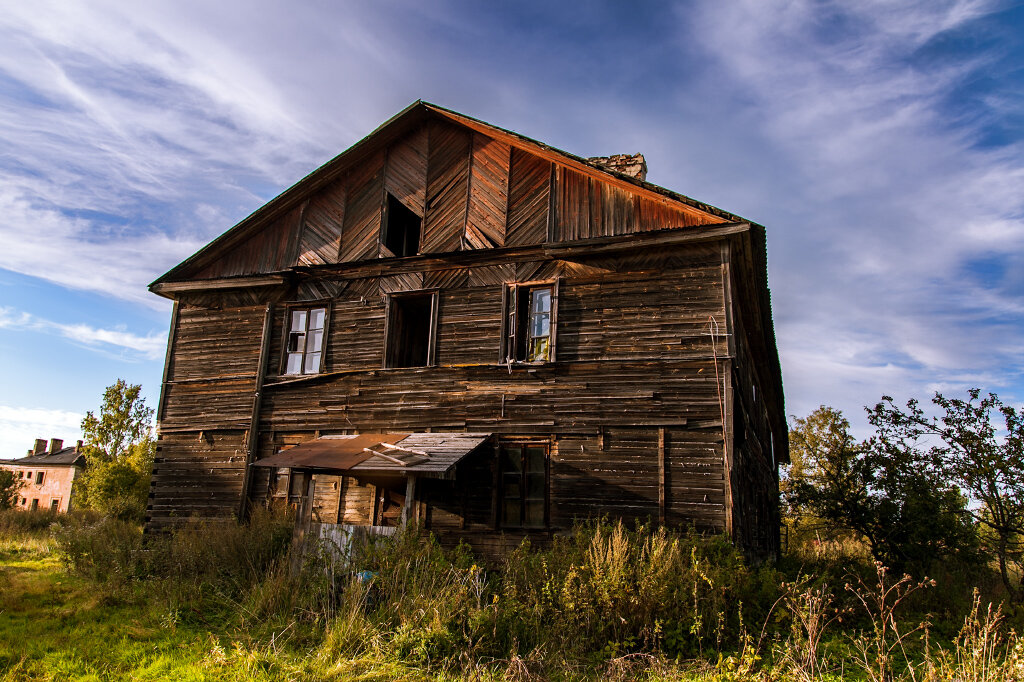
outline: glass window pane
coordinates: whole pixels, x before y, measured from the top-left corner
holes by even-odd
[[[522,461],[522,448],[517,446],[503,448],[502,453],[502,470],[505,471],[517,472],[521,471]]]
[[[543,500],[545,496],[545,476],[542,474],[527,474],[526,481],[526,499],[538,499]]]
[[[292,310],[290,331],[304,331],[306,326],[307,311],[303,310],[297,310],[293,311]]]
[[[521,480],[519,476],[512,477],[506,474],[503,483],[503,494],[506,499],[513,498],[519,498],[522,496],[521,491]]]
[[[311,330],[316,329],[324,329],[325,313],[326,308],[318,308],[310,311],[310,320],[309,327]]]
[[[532,316],[531,321],[530,337],[546,337],[550,335],[550,315],[546,313],[543,313]]]
[[[322,351],[323,332],[322,330],[318,331],[310,331],[307,335],[306,346],[306,350],[309,354]]]
[[[521,505],[519,500],[506,500],[503,505],[502,524],[509,526],[519,526],[521,523]]]
[[[308,353],[305,360],[304,373],[315,373],[319,372],[321,353]]]
[[[550,312],[551,300],[551,288],[539,288],[531,291],[531,313],[543,313]]]
[[[545,447],[529,446],[527,449],[527,471],[531,473],[544,473],[545,467]]]
[[[531,339],[526,360],[530,362],[543,361],[548,359],[549,337],[542,337],[535,339]]]
[[[303,354],[301,353],[289,353],[288,355],[286,369],[286,374],[297,374],[301,373]]]
[[[540,528],[544,526],[544,506],[543,501],[529,501],[525,503],[525,521],[524,526],[532,528]]]

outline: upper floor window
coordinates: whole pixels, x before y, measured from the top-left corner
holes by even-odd
[[[387,192],[382,223],[382,231],[381,242],[393,255],[400,257],[411,256],[418,254],[421,225],[421,218],[413,211],[391,194]]]
[[[385,366],[395,368],[430,366],[434,364],[434,339],[437,315],[437,292],[415,292],[391,295],[388,299],[387,327],[385,342]]]
[[[317,307],[313,308],[295,308],[290,310],[288,314],[289,323],[285,346],[284,373],[290,375],[319,373],[322,367],[327,315],[327,307]]]
[[[37,485],[41,485],[43,483],[44,477],[44,472],[40,471],[36,473],[35,482]]]
[[[557,299],[557,282],[532,285],[514,285],[508,290],[506,298],[506,320],[502,361],[507,362],[517,361],[534,363],[553,361],[555,357],[555,330]]]

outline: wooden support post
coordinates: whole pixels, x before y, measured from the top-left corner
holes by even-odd
[[[406,490],[405,495],[405,499],[401,516],[401,525],[405,526],[412,518],[413,505],[415,497],[416,474],[407,474]]]
[[[659,482],[658,486],[659,494],[659,520],[661,524],[665,524],[666,520],[666,513],[667,491],[666,487],[667,479],[666,432],[665,427],[660,427],[658,437],[658,468]]]
[[[250,489],[252,482],[252,463],[255,459],[258,440],[259,416],[261,406],[264,381],[269,352],[273,318],[273,303],[266,304],[261,345],[253,398],[250,424],[245,443],[246,454],[241,495],[238,510],[238,518],[243,521],[247,516],[249,505]]]

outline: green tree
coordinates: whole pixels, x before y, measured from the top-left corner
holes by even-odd
[[[798,512],[809,513],[841,530],[851,531],[865,540],[874,558],[895,569],[916,572],[924,571],[934,559],[970,551],[977,541],[966,508],[966,500],[957,487],[947,480],[926,455],[912,447],[903,447],[879,435],[858,443],[849,432],[849,423],[838,410],[823,406],[804,419],[796,419],[790,433],[792,458],[797,466],[791,469],[786,494],[790,507]]]
[[[1010,566],[1021,569],[1021,538],[1024,533],[1024,414],[1005,404],[993,393],[982,398],[980,389],[970,389],[967,399],[950,399],[937,392],[931,402],[941,411],[938,416],[927,416],[916,400],[909,400],[905,409],[897,407],[888,395],[869,412],[869,419],[878,431],[878,439],[888,451],[916,450],[935,469],[977,504],[967,510],[989,541],[986,548],[997,562],[1004,585],[1010,594],[1019,600],[1023,596],[1018,580],[1011,577]]]
[[[12,509],[17,503],[19,496],[19,492],[23,484],[23,479],[13,471],[6,469],[0,469],[0,510]]]
[[[140,522],[144,517],[155,447],[152,435],[153,410],[147,407],[141,395],[141,387],[118,379],[116,383],[106,388],[98,417],[89,411],[80,425],[84,436],[83,449],[88,464],[77,489],[77,503],[82,507],[94,509],[106,515],[124,520]]]

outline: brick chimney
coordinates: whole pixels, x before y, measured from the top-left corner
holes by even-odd
[[[646,180],[647,170],[647,166],[643,155],[638,153],[634,155],[621,154],[604,157],[592,157],[588,159],[589,162],[609,170],[615,171],[643,181]]]
[[[83,440],[77,440],[76,449],[76,450],[80,451],[82,449],[83,445]]]
[[[59,451],[63,448],[63,439],[51,438],[50,441],[49,453],[53,454]]]
[[[36,439],[33,454],[37,455],[45,453],[47,449],[47,443],[46,439]]]

